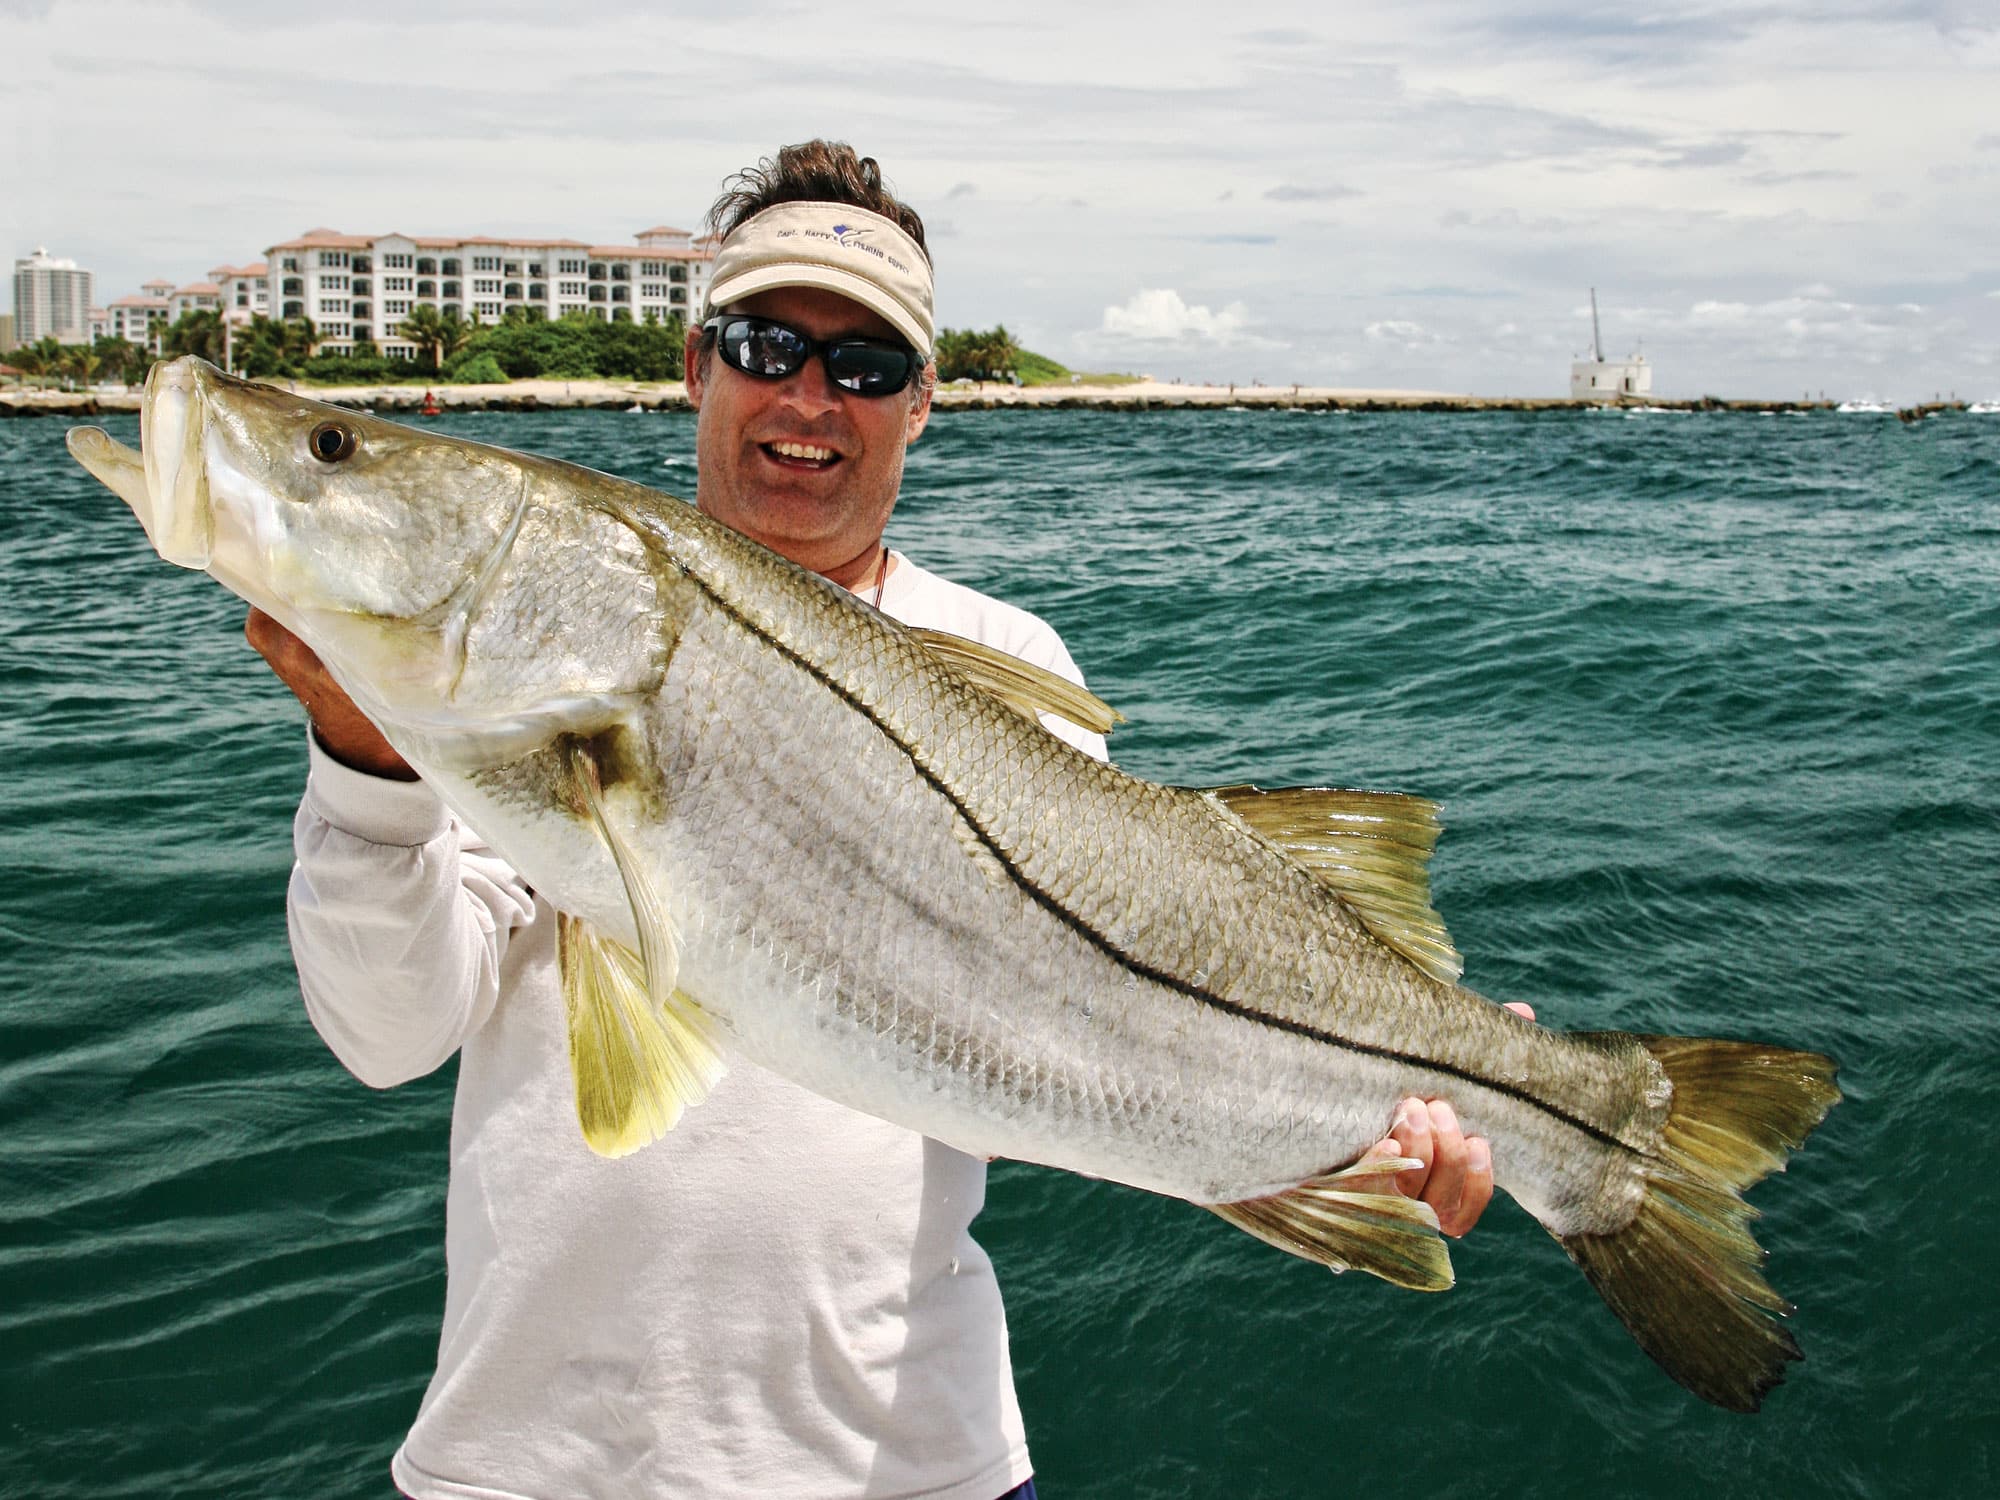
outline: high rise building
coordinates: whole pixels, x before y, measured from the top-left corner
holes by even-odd
[[[14,279],[15,337],[19,343],[30,344],[51,335],[63,343],[76,344],[89,341],[93,298],[93,272],[79,269],[73,260],[50,257],[46,248],[37,248],[32,256],[15,260]]]

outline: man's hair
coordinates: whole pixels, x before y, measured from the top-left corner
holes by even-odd
[[[849,144],[817,139],[785,147],[731,178],[709,212],[707,225],[720,238],[726,238],[752,216],[781,204],[793,202],[837,202],[869,210],[898,224],[930,258],[920,216],[885,187],[879,164],[871,157],[860,157]]]
[[[892,194],[884,184],[880,166],[873,157],[862,157],[847,143],[817,139],[784,147],[729,179],[707,215],[706,225],[718,240],[725,239],[750,218],[770,208],[789,202],[838,202],[865,209],[893,221],[909,235],[929,261],[922,220],[915,210]],[[715,341],[714,333],[703,330],[697,356],[702,377],[707,379]],[[913,393],[932,386],[931,366],[927,364],[924,375],[910,386]]]

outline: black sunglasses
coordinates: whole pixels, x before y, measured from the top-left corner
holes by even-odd
[[[897,341],[864,337],[820,341],[780,321],[753,316],[724,314],[709,319],[702,327],[715,335],[722,358],[733,369],[757,379],[782,380],[796,373],[817,352],[821,357],[830,380],[844,389],[868,397],[888,396],[904,389],[924,363],[910,347]]]

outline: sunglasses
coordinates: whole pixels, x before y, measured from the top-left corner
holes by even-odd
[[[744,315],[721,315],[707,320],[703,329],[714,334],[724,362],[741,373],[763,380],[783,380],[798,372],[815,353],[820,355],[829,378],[842,389],[867,397],[887,396],[905,389],[924,362],[911,348],[897,341],[862,336],[821,341],[777,320]]]

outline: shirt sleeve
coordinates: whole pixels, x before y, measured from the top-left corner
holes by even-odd
[[[500,969],[510,935],[534,916],[534,896],[522,878],[457,821],[427,785],[370,776],[343,766],[311,741],[309,781],[293,826],[296,860],[288,892],[289,933],[308,1017],[334,1054],[361,1082],[388,1088],[435,1070],[490,1017],[498,996]]]

